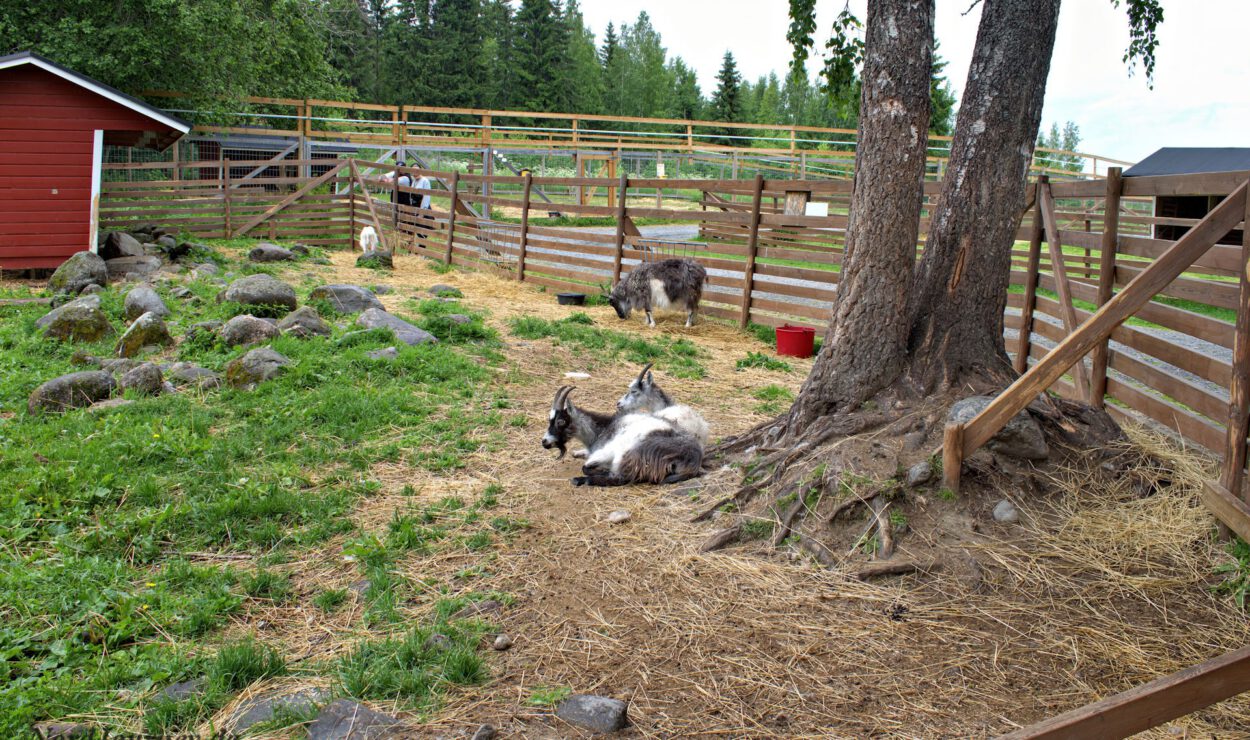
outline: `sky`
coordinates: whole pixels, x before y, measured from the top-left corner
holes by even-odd
[[[1043,115],[1043,129],[1055,122],[1075,121],[1082,135],[1081,151],[1135,163],[1162,146],[1250,146],[1250,48],[1245,39],[1250,25],[1250,0],[1162,0],[1164,11],[1153,91],[1140,68],[1131,77],[1121,58],[1128,43],[1128,26],[1124,8],[1115,9],[1110,0],[1066,0],[1062,7]],[[586,21],[601,40],[606,23],[632,23],[641,11],[647,12],[671,54],[679,54],[697,71],[705,95],[712,90],[724,52],[731,49],[745,78],[753,80],[774,70],[783,75],[792,53],[786,39],[788,0],[580,0]],[[936,34],[956,96],[961,95],[975,42],[980,6],[966,13],[973,0],[937,0]],[[817,0],[817,52],[821,51],[835,15],[842,9],[845,0]],[[863,20],[867,0],[851,0],[851,8]]]

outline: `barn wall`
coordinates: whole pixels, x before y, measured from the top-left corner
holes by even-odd
[[[142,115],[36,67],[29,65],[0,70],[0,268],[15,269],[57,266],[69,256],[90,247],[91,184],[93,131],[97,129],[135,131],[150,130],[160,125]]]

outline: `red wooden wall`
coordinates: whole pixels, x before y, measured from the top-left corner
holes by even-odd
[[[135,131],[165,130],[164,126],[137,112],[31,64],[0,70],[0,268],[15,269],[57,266],[73,253],[90,248],[91,186],[94,130]]]

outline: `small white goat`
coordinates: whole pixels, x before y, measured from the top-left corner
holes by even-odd
[[[375,229],[371,226],[364,226],[361,232],[359,240],[359,244],[362,252],[375,251],[379,248],[379,239]]]

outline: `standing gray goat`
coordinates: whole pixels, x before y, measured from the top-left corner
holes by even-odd
[[[542,441],[543,448],[557,448],[563,458],[569,441],[575,438],[587,446],[588,455],[580,476],[572,479],[573,485],[615,486],[639,483],[675,483],[698,476],[702,471],[703,446],[696,438],[674,426],[671,422],[649,414],[637,413],[619,413],[610,416],[579,408],[567,400],[573,386],[563,386],[557,391],[549,416],[549,427]]]
[[[705,268],[693,260],[684,258],[666,260],[639,265],[613,288],[609,301],[620,319],[627,319],[633,309],[645,310],[647,324],[653,328],[656,324],[651,312],[656,309],[684,309],[687,314],[686,327],[692,326],[697,312],[707,274]]]

